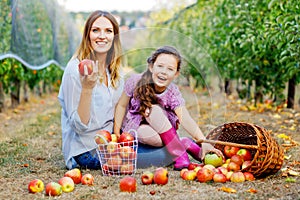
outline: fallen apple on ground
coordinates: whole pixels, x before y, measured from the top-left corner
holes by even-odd
[[[89,185],[89,186],[93,185],[94,181],[94,179],[93,175],[88,173],[88,174],[83,175],[81,179],[81,183],[84,185]]]
[[[240,166],[236,163],[234,162],[230,162],[227,167],[228,171],[234,171],[235,172],[240,170]]]
[[[231,174],[230,180],[231,182],[235,182],[239,183],[240,182],[244,182],[245,181],[245,177],[243,173],[244,172],[237,171],[239,172],[233,172],[232,176]]]
[[[222,173],[216,173],[215,175],[214,173],[213,180],[214,182],[225,183],[227,180],[226,176]]]
[[[255,179],[254,175],[250,172],[244,172],[244,176],[246,181],[251,181],[255,180]]]
[[[152,184],[154,181],[154,175],[153,173],[149,171],[145,171],[141,176],[141,180],[142,184],[147,185]]]
[[[154,183],[158,184],[159,185],[164,185],[168,183],[168,170],[166,168],[160,167],[156,169],[154,173]]]
[[[62,187],[62,191],[67,193],[68,192],[72,192],[74,190],[75,186],[73,179],[69,177],[64,177],[60,178],[58,182]]]
[[[137,182],[135,178],[130,176],[126,176],[122,178],[119,183],[119,187],[121,192],[136,192],[137,188]]]
[[[187,180],[192,181],[190,180],[195,180],[197,176],[197,172],[193,170],[188,170],[184,172],[183,171],[182,178],[183,180]]]
[[[62,187],[59,183],[55,182],[50,182],[46,185],[46,189],[45,191],[46,195],[51,196],[60,196],[62,193]]]
[[[33,179],[35,180],[30,181],[28,185],[28,189],[30,193],[38,193],[43,191],[44,189],[44,184],[42,180],[38,179]]]
[[[73,169],[72,169],[68,171],[64,174],[65,177],[69,177],[73,179],[74,183],[77,184],[81,183],[82,174],[80,170],[81,169],[75,168]]]
[[[203,168],[198,171],[197,174],[197,180],[202,183],[207,182],[213,180],[214,172],[214,171],[208,168],[203,167]]]

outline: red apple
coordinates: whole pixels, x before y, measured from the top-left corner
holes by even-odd
[[[62,191],[65,192],[72,192],[74,190],[75,186],[73,179],[69,177],[63,177],[61,178],[60,178],[58,182],[62,187]]]
[[[106,130],[98,130],[96,133],[95,140],[96,144],[106,144],[110,142],[111,142],[112,139],[111,136],[110,132]]]
[[[122,144],[124,146],[133,146],[134,142],[134,138],[135,139],[133,135],[127,132],[123,132],[120,136],[118,140],[118,142]]]
[[[46,195],[51,196],[60,196],[62,193],[62,187],[59,183],[55,182],[50,182],[46,185],[46,189],[45,191]]]
[[[69,177],[73,179],[74,183],[77,184],[81,183],[82,174],[80,170],[81,169],[75,168],[73,169],[72,169],[68,171],[64,174],[65,177]]]
[[[214,173],[211,169],[203,167],[203,168],[198,171],[197,174],[197,180],[200,182],[207,182],[213,180]]]
[[[186,168],[184,168],[180,170],[180,177],[182,178],[184,172],[188,171],[190,169]]]
[[[182,176],[182,179],[185,180],[195,180],[195,179],[197,176],[197,172],[196,172],[193,170],[188,170],[184,172]]]
[[[242,170],[245,169],[250,166],[252,161],[247,160],[243,162],[242,166]]]
[[[204,167],[200,166],[196,166],[198,167],[194,168],[194,171],[197,172]]]
[[[213,180],[214,182],[225,183],[227,180],[226,176],[222,173],[216,173],[215,175],[214,173]]]
[[[255,180],[255,179],[254,175],[250,172],[244,172],[245,180],[247,181],[251,181]]]
[[[121,146],[119,143],[113,142],[109,142],[106,146],[106,148],[107,152],[110,156],[115,155],[118,153],[119,149]]]
[[[252,156],[249,150],[245,149],[240,149],[237,153],[237,155],[240,155],[242,157],[244,161],[251,161],[252,160]]]
[[[159,185],[164,185],[168,183],[168,170],[166,168],[160,167],[156,169],[154,173],[154,183],[158,184]]]
[[[124,159],[129,160],[135,159],[136,155],[136,154],[133,148],[129,146],[122,146],[124,147],[120,147],[119,151],[119,155]]]
[[[236,154],[240,148],[238,147],[225,146],[224,149],[224,153],[227,158],[231,158],[233,155],[237,155]]]
[[[137,182],[135,178],[130,176],[126,176],[122,178],[119,183],[119,187],[121,192],[136,192],[137,186]]]
[[[230,171],[234,171],[235,172],[240,170],[240,166],[236,163],[234,162],[230,162],[228,165],[227,169]]]
[[[239,172],[233,172],[232,176],[231,174],[230,181],[233,182],[244,182],[245,181],[245,177],[243,173],[244,172],[237,171]]]
[[[38,179],[33,179],[35,180],[30,181],[28,185],[28,189],[30,193],[38,193],[43,191],[44,189],[44,184],[42,180]]]
[[[217,167],[216,169],[213,165],[209,164],[205,164],[202,168],[207,168],[214,172],[215,173],[217,173],[218,172]]]
[[[121,166],[123,162],[121,157],[118,155],[114,155],[107,159],[107,164],[110,169],[115,170],[119,170],[119,169]]]
[[[222,165],[223,163],[223,158],[214,153],[207,153],[205,156],[204,160],[204,164],[210,164],[214,166],[214,167],[218,167]]]
[[[231,162],[233,162],[239,165],[240,167],[242,165],[244,161],[243,160],[241,156],[236,154],[237,155],[233,155],[231,158]]]
[[[134,173],[134,164],[132,163],[129,163],[121,165],[120,170],[121,173],[123,174],[130,175]]]
[[[93,175],[88,173],[88,174],[83,175],[81,181],[82,184],[85,185],[89,185],[89,186],[93,185],[94,181],[94,179]]]
[[[198,163],[190,162],[188,166],[188,170],[194,170],[199,164]]]
[[[153,183],[154,179],[154,175],[153,173],[149,171],[145,171],[141,176],[141,180],[142,184],[147,185],[149,185]]]
[[[88,67],[87,68],[87,73],[88,75],[92,74],[93,70],[93,61],[88,59],[85,59],[81,61],[78,66],[79,71],[82,76],[84,76],[85,75],[84,70],[84,66]]]

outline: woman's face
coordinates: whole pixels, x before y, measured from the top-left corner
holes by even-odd
[[[111,47],[113,43],[114,35],[114,31],[112,23],[106,18],[104,17],[99,17],[92,25],[90,32],[90,39],[91,45],[95,52],[98,53],[107,53]]]
[[[177,68],[178,62],[175,56],[170,54],[160,54],[157,58],[153,65],[154,66],[150,66],[150,70],[152,73],[152,77],[155,87],[156,92],[160,93],[164,91],[171,82],[179,75],[179,71],[177,71]]]

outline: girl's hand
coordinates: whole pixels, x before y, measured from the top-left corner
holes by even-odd
[[[225,158],[222,152],[219,150],[213,147],[211,144],[207,143],[201,143],[202,149],[202,154],[201,159],[203,160],[206,154],[210,152],[213,152],[217,154],[217,155],[222,157],[224,161],[225,159]]]
[[[84,89],[93,89],[97,83],[98,79],[99,81],[98,70],[98,61],[94,62],[93,60],[92,64],[93,66],[93,70],[92,74],[88,75],[88,73],[87,66],[84,66],[85,70],[84,68],[84,75],[81,75],[80,73],[80,78],[83,90]]]

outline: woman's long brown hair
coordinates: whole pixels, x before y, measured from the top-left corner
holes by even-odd
[[[93,24],[95,20],[96,20],[100,17],[104,17],[106,18],[112,23],[113,27],[114,35],[114,39],[113,44],[107,55],[106,62],[109,66],[109,70],[111,77],[111,83],[114,88],[117,87],[117,82],[119,81],[120,77],[120,69],[122,62],[122,50],[119,33],[119,26],[117,21],[113,15],[108,12],[98,10],[91,13],[85,24],[84,30],[81,42],[76,52],[73,57],[77,57],[80,61],[86,58],[88,58],[94,60],[95,56],[94,51],[91,44],[90,37],[90,32]]]
[[[152,77],[152,73],[149,69],[149,68],[153,66],[157,58],[160,54],[169,54],[174,56],[177,60],[177,71],[181,70],[180,69],[182,60],[180,54],[174,47],[170,46],[164,46],[155,50],[152,54],[147,60],[148,66],[148,68],[142,75],[141,79],[138,82],[135,89],[134,94],[134,98],[138,98],[140,101],[140,107],[139,112],[144,118],[145,116],[145,111],[147,108],[151,108],[153,104],[159,104],[159,102],[155,92],[154,85]]]

